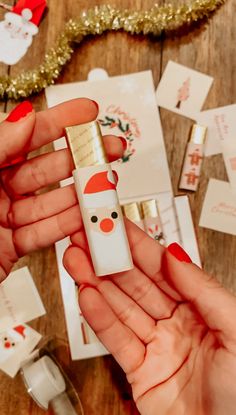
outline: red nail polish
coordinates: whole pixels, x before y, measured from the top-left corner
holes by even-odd
[[[31,103],[28,101],[24,101],[15,107],[10,113],[6,119],[6,121],[11,122],[16,122],[23,118],[27,115],[33,111],[33,107]]]
[[[169,245],[167,249],[168,249],[168,253],[169,252],[177,259],[182,262],[191,263],[192,263],[192,261],[188,254],[187,254],[181,246],[176,243],[173,243]]]
[[[127,140],[123,137],[119,136],[118,138],[121,140],[124,152],[127,148]]]
[[[79,289],[79,293],[80,295],[82,291],[86,288],[94,288],[95,290],[95,287],[87,283],[84,283],[80,285]]]
[[[97,102],[93,100],[92,101],[96,107],[98,112],[99,112],[99,106]]]

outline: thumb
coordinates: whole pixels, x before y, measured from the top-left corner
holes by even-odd
[[[216,279],[208,275],[198,267],[192,263],[190,259],[182,248],[177,244],[171,244],[166,252],[166,257],[167,277],[184,299],[192,303],[195,308],[210,329],[214,331],[219,341],[228,347],[232,347],[236,351],[236,324],[235,320],[236,310],[236,297],[225,289]]]
[[[34,128],[35,122],[35,113],[32,106],[30,102],[26,101],[17,106],[0,125],[0,168],[6,167],[9,165],[14,163],[16,158],[18,159],[27,153],[28,148],[30,143],[29,142]]]

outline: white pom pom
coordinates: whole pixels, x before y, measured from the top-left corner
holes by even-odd
[[[22,14],[22,18],[27,21],[30,21],[33,15],[31,10],[27,8],[23,10],[21,14]]]

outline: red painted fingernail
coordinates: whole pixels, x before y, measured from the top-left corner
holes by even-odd
[[[193,262],[189,256],[180,245],[176,243],[173,243],[169,245],[167,249],[168,249],[168,253],[169,252],[177,259],[182,262],[191,263]]]
[[[97,102],[93,100],[92,101],[96,107],[99,113],[99,106]]]
[[[31,103],[28,101],[24,101],[15,107],[10,113],[6,119],[6,121],[11,122],[16,122],[23,118],[27,115],[33,111],[33,107]]]
[[[119,136],[118,138],[121,140],[124,152],[127,148],[127,140],[123,137]]]
[[[80,285],[79,288],[79,293],[80,295],[82,291],[86,288],[95,288],[95,287],[87,283],[84,283]]]

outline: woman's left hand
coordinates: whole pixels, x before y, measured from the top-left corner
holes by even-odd
[[[36,196],[34,192],[71,176],[73,165],[70,152],[66,149],[41,155],[28,160],[26,158],[27,153],[35,150],[63,136],[65,127],[88,122],[96,119],[98,112],[98,107],[96,102],[83,98],[70,101],[48,110],[35,113],[30,102],[24,102],[16,107],[10,114],[8,118],[0,124],[0,282],[5,278],[18,258],[36,249],[46,247],[78,230],[81,225],[80,213],[73,185],[47,192]],[[110,160],[114,160],[122,155],[124,143],[115,137],[107,136],[104,141]]]

